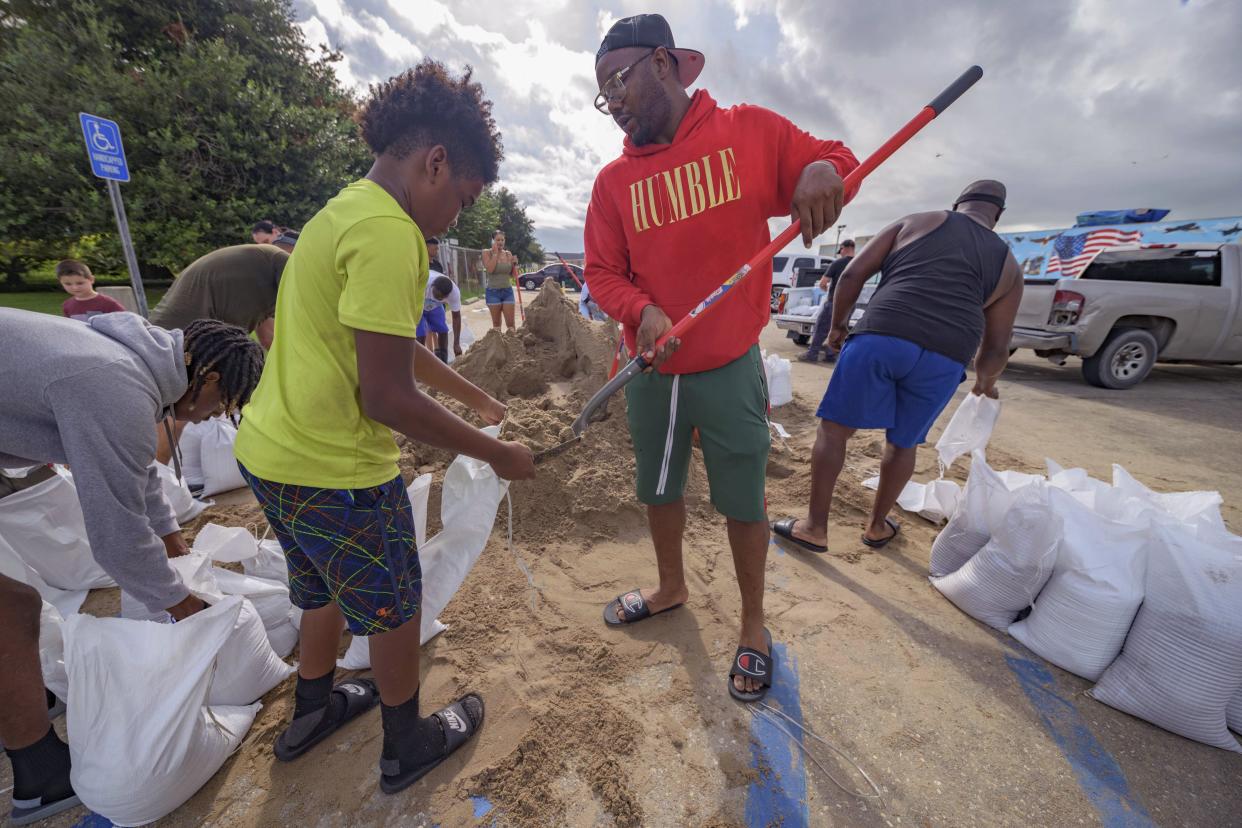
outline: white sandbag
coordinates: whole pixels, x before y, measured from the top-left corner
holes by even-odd
[[[999,630],[1006,630],[1022,610],[1030,606],[1051,574],[1055,563],[1060,522],[1049,506],[1047,493],[1042,486],[1034,485],[1022,488],[993,531],[992,537],[982,549],[955,572],[932,580],[933,585],[952,602],[969,615]]]
[[[448,604],[481,554],[490,536],[500,502],[508,488],[508,481],[500,480],[488,464],[463,455],[456,458],[445,473],[441,499],[441,532],[418,550],[423,579],[421,642],[425,643],[447,628],[435,618]],[[369,650],[365,637],[356,635],[338,666],[344,669],[364,669],[370,666]],[[417,522],[420,509],[414,498],[423,498],[421,510],[425,527],[427,489],[416,480],[410,492]],[[498,428],[490,427],[483,430],[495,437]]]
[[[192,548],[195,553],[204,555],[217,563],[237,563],[245,561],[258,555],[258,544],[249,530],[244,527],[228,527],[213,523],[210,523],[200,529],[196,536]]]
[[[0,533],[16,553],[50,586],[64,590],[77,590],[110,587],[116,585],[93,558],[87,537],[83,516],[74,486],[69,477],[59,471],[56,475],[36,485],[0,499]]]
[[[278,582],[237,573],[214,566],[212,571],[221,592],[226,595],[234,595],[246,597],[253,603],[260,616],[272,647],[280,657],[288,657],[298,641],[301,611],[292,606],[287,582]]]
[[[78,612],[88,593],[88,590],[62,590],[48,585],[36,571],[27,564],[7,542],[4,537],[0,535],[0,573],[36,589],[44,601],[53,604],[63,617]]]
[[[763,360],[768,388],[769,404],[774,408],[784,405],[792,401],[793,395],[791,373],[791,365],[790,360],[774,355],[765,355]]]
[[[1180,522],[1226,531],[1220,510],[1223,500],[1218,491],[1200,491],[1169,493],[1155,492],[1137,480],[1122,466],[1113,464],[1113,487],[1119,491]]]
[[[225,601],[241,601],[241,609],[231,635],[220,649],[216,664],[216,670],[207,698],[207,705],[244,705],[254,702],[295,672],[295,668],[283,662],[274,650],[259,614],[248,599],[233,597]]]
[[[1150,532],[1149,524],[1127,527],[1090,511],[1067,492],[1052,487],[1049,492],[1051,506],[1063,524],[1054,570],[1028,617],[1009,627],[1009,634],[1052,664],[1095,682],[1119,653],[1144,596]]]
[[[245,573],[252,576],[288,584],[287,561],[279,541],[272,539],[259,541],[257,548],[257,555],[241,561]]]
[[[1227,730],[1227,710],[1242,691],[1242,539],[1223,532],[1197,535],[1176,524],[1153,522],[1157,546],[1149,557],[1146,597],[1136,616],[1120,655],[1090,692],[1097,700],[1185,737],[1234,752],[1242,752],[1237,740]]]
[[[983,452],[978,450],[973,453],[970,474],[955,513],[933,543],[930,556],[929,573],[931,577],[943,577],[957,570],[986,544],[991,536],[993,528],[1015,497],[996,472],[989,467]]]
[[[217,655],[234,630],[242,604],[234,599],[209,608],[176,624],[157,624],[75,615],[64,624],[65,658],[69,681],[67,722],[72,765],[71,783],[84,805],[120,826],[139,826],[160,818],[176,809],[204,785],[242,741],[261,705],[205,707]]]
[[[1226,710],[1227,727],[1237,733],[1242,734],[1242,689],[1233,697]]]
[[[188,475],[183,479],[178,479],[174,470],[167,466],[157,461],[153,464],[161,482],[165,498],[171,507],[178,523],[185,524],[195,519],[207,508],[208,504],[195,499],[188,486]]]
[[[426,473],[415,478],[407,487],[407,496],[410,502],[415,524],[416,540],[420,551],[426,543],[426,529],[428,505],[430,490],[433,480],[432,474]]]
[[[1000,413],[1000,401],[986,396],[969,393],[961,402],[935,445],[941,470],[947,470],[959,456],[985,449]]]
[[[907,512],[914,513],[934,523],[942,523],[956,512],[962,495],[962,488],[954,481],[939,479],[926,483],[908,482],[898,497],[897,505]],[[864,487],[873,490],[878,490],[879,476],[867,479],[863,483]]]
[[[68,678],[64,662],[63,617],[56,607],[45,600],[42,605],[39,633],[39,650],[41,670],[45,687],[63,701],[68,699]]]
[[[178,440],[184,473],[190,485],[201,488],[201,495],[206,496],[245,487],[246,483],[237,464],[233,449],[236,438],[236,428],[227,417],[214,417],[199,423],[190,423],[185,426]]]

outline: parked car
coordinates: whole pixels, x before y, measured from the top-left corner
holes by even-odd
[[[1157,362],[1242,364],[1242,244],[1195,244],[1113,246],[1098,254],[1077,278],[1027,280],[1011,343],[1013,349],[1028,348],[1062,366],[1070,355],[1081,357],[1083,379],[1093,386],[1115,389],[1130,389],[1144,380]]]
[[[580,283],[583,279],[583,269],[576,265],[567,265],[577,279],[572,278],[569,271],[565,265],[557,263],[546,265],[538,270],[522,274],[518,278],[518,282],[521,287],[528,290],[538,290],[547,279],[552,278],[559,282],[564,289],[575,291],[580,290]]]
[[[795,287],[784,289],[778,303],[776,321],[778,328],[788,331],[787,336],[800,346],[808,345],[814,330],[824,298],[817,304],[812,302],[814,287]],[[880,274],[876,274],[865,282],[848,322],[851,329],[861,317],[880,280]]]

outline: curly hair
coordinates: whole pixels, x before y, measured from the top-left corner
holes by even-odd
[[[444,146],[455,175],[481,178],[486,185],[495,182],[503,155],[501,136],[492,117],[492,101],[485,99],[481,84],[472,81],[472,68],[467,66],[460,78],[453,78],[443,63],[427,57],[415,67],[382,83],[370,86],[370,96],[356,116],[365,141],[376,155],[388,153],[402,159],[415,150],[436,145]]]
[[[262,347],[248,336],[242,328],[216,320],[198,319],[184,328],[184,345],[191,403],[196,400],[208,373],[214,370],[220,374],[220,387],[226,415],[234,415],[248,402],[259,380],[264,364],[264,353]]]

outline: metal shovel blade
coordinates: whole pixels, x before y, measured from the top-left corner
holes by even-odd
[[[600,410],[605,407],[609,399],[632,379],[646,369],[648,363],[639,356],[629,363],[591,397],[571,426],[574,437],[566,441],[534,454],[534,461],[536,465],[559,455],[581,442],[591,419]]]

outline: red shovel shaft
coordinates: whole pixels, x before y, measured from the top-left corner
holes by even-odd
[[[847,176],[843,180],[845,193],[852,189],[968,89],[983,75],[980,66],[972,66]],[[790,243],[800,233],[800,221],[795,221],[768,244],[657,341],[657,349],[671,338],[681,338],[694,327],[704,313],[720,300],[755,268],[771,258]]]

